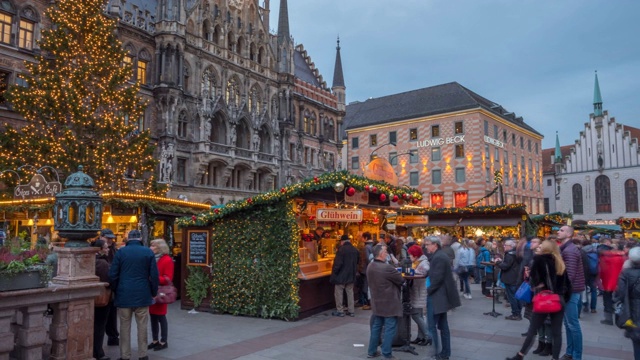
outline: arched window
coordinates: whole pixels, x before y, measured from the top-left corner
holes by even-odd
[[[180,113],[178,120],[178,126],[177,133],[178,137],[182,138],[186,138],[188,133],[188,121],[186,111],[185,113],[184,111]]]
[[[574,184],[572,188],[573,211],[574,214],[583,214],[583,203],[582,186],[579,184]]]
[[[244,149],[250,149],[251,143],[251,134],[248,126],[244,121],[240,121],[236,127],[237,133],[236,147]]]
[[[215,143],[222,144],[227,144],[227,126],[225,121],[219,111],[212,119],[212,130],[210,136],[210,141]]]
[[[638,197],[637,184],[636,180],[632,179],[628,179],[625,183],[625,194],[626,212],[639,212],[638,203]]]
[[[317,135],[316,126],[316,121],[315,114],[310,118],[309,125],[309,133],[314,136]]]
[[[596,213],[611,213],[611,202],[610,181],[608,177],[604,175],[599,175],[595,180],[596,202]]]

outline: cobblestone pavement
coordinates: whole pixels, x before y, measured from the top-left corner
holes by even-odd
[[[300,321],[291,322],[205,313],[192,314],[185,310],[180,310],[178,303],[170,305],[168,317],[169,327],[168,349],[160,351],[152,351],[148,353],[150,359],[219,360],[235,359],[252,360],[283,359],[328,360],[365,359],[369,335],[369,319],[371,312],[357,308],[355,317],[332,317],[331,310]],[[520,335],[528,326],[528,320],[516,321],[505,320],[504,316],[511,313],[503,304],[496,305],[496,310],[504,315],[495,319],[482,314],[491,310],[491,300],[480,296],[480,285],[472,285],[473,300],[461,299],[463,306],[449,313],[449,323],[452,335],[452,360],[472,359],[476,360],[503,359],[516,353],[522,344],[524,338]],[[631,342],[622,336],[622,331],[615,327],[599,324],[602,317],[602,305],[599,297],[598,314],[582,314],[581,322],[584,339],[584,360],[615,359],[633,359]],[[417,355],[394,351],[394,356],[402,360],[428,358],[435,353],[432,346],[416,346]],[[113,360],[119,357],[118,346],[107,347],[105,341],[105,351]],[[545,359],[536,355],[527,355],[525,359]],[[133,325],[132,338],[135,347],[135,325]],[[412,323],[412,333],[416,334],[416,326]],[[134,348],[133,355],[137,354]]]

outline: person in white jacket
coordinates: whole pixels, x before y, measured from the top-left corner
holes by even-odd
[[[472,298],[470,291],[469,281],[469,277],[472,269],[475,264],[475,252],[469,245],[470,240],[466,239],[462,239],[460,248],[458,249],[456,258],[457,258],[457,272],[464,286],[463,291],[463,295],[466,299],[471,300]]]

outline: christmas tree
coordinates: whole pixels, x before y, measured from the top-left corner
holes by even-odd
[[[137,124],[147,105],[138,95],[139,85],[132,77],[132,66],[124,61],[126,53],[115,35],[115,21],[104,14],[105,0],[58,0],[45,12],[51,21],[51,28],[43,30],[39,45],[41,52],[36,58],[36,62],[26,62],[27,73],[23,74],[27,86],[12,85],[6,97],[26,121],[26,126],[17,130],[7,126],[6,132],[0,138],[0,169],[14,169],[23,164],[30,164],[38,168],[46,165],[55,167],[62,176],[75,172],[78,165],[83,165],[86,173],[93,177],[99,190],[155,193],[162,192],[156,185],[153,174],[157,164],[150,141],[149,131],[139,131]]]

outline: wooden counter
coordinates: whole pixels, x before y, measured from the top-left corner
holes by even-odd
[[[334,298],[334,286],[329,281],[334,258],[330,257],[320,259],[316,262],[313,262],[300,264],[300,270],[298,276],[300,280],[299,289],[299,319],[305,318],[310,316],[335,307]]]

